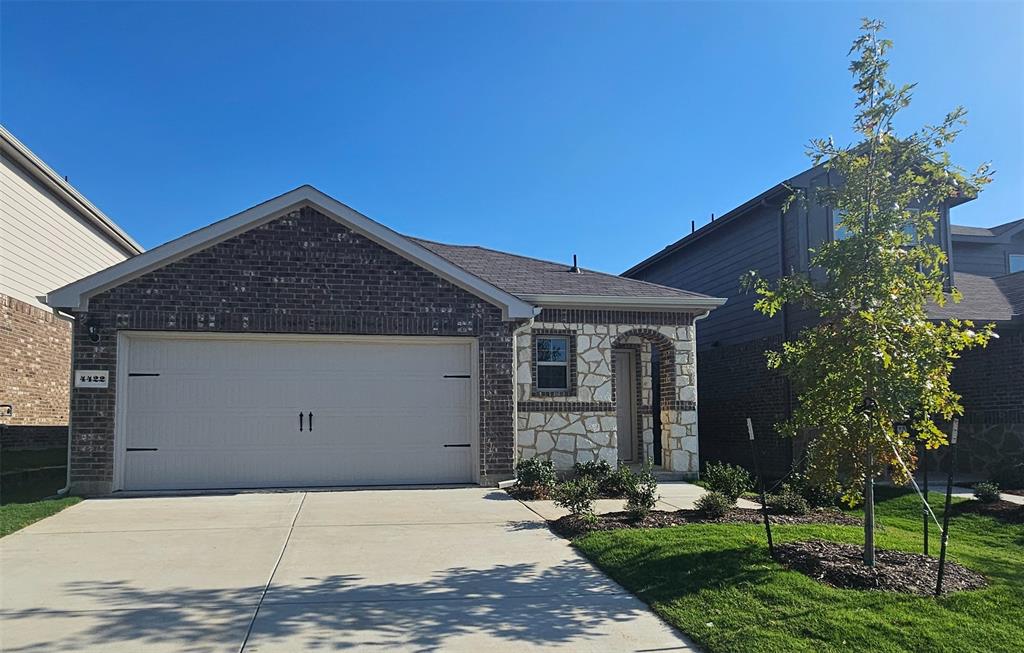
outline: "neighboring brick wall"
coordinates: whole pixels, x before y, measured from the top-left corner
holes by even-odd
[[[697,355],[697,376],[700,399],[698,403],[699,443],[702,461],[724,461],[754,469],[745,420],[750,416],[758,439],[762,470],[766,477],[781,477],[788,473],[792,464],[794,442],[775,434],[773,425],[787,418],[787,386],[781,375],[767,369],[764,352],[781,346],[778,337],[739,344],[701,349]]]
[[[50,312],[5,295],[0,295],[0,404],[13,404],[14,411],[13,417],[0,417],[0,423],[9,425],[62,427],[67,425],[71,345],[71,328],[68,321],[57,317]]]
[[[698,355],[700,447],[702,461],[723,460],[753,469],[744,418],[751,416],[757,437],[771,434],[760,447],[762,468],[766,476],[781,476],[788,472],[800,444],[774,435],[772,425],[786,419],[787,389],[784,378],[766,368],[763,352],[780,346],[777,338],[762,341],[704,349]],[[1009,463],[1024,461],[1024,374],[1024,330],[1003,328],[987,348],[966,351],[956,363],[951,379],[954,390],[961,394],[965,413],[961,419],[958,467],[962,473],[987,474]],[[948,469],[948,449],[931,453],[932,467]]]
[[[12,426],[0,423],[0,450],[35,450],[67,447],[68,431],[67,426],[28,426],[24,425]]]
[[[1024,329],[1001,328],[996,330],[1000,337],[991,340],[986,348],[966,351],[956,363],[951,380],[953,389],[961,395],[964,414],[960,419],[960,441],[958,453],[958,468],[964,473],[987,474],[1009,464],[1024,462]],[[941,464],[945,468],[945,455]]]
[[[513,330],[518,323],[503,322],[500,309],[346,228],[308,206],[91,298],[88,312],[79,314],[76,322],[75,367],[109,369],[112,378],[108,389],[76,389],[73,394],[72,482],[77,492],[94,493],[110,491],[113,471],[113,433],[118,329],[208,332],[476,336],[479,344],[480,396],[480,470],[482,482],[491,483],[511,476],[515,452],[515,427],[513,373]]]

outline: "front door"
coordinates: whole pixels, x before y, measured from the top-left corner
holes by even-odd
[[[635,352],[631,350],[614,350],[617,431],[618,445],[618,456],[621,461],[628,462],[637,462],[636,452],[637,446],[636,439],[636,367]]]

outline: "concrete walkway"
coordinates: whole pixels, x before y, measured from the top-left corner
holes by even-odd
[[[86,651],[293,652],[307,650],[384,651],[691,651],[692,646],[650,612],[646,606],[592,567],[566,542],[552,535],[537,515],[502,492],[479,488],[266,493],[90,500],[0,540],[0,649],[11,652]]]

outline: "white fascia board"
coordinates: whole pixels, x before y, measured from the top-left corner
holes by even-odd
[[[598,308],[610,308],[626,310],[654,310],[659,311],[702,312],[712,310],[724,304],[728,299],[712,297],[647,297],[625,296],[575,295],[531,294],[520,296],[524,300],[543,307]]]
[[[532,318],[536,313],[535,307],[471,274],[425,248],[359,213],[310,186],[306,185],[148,251],[51,292],[46,297],[46,303],[53,308],[73,310],[87,310],[89,297],[207,248],[257,226],[278,218],[304,205],[311,205],[355,231],[478,296],[502,308],[504,317],[508,319]]]

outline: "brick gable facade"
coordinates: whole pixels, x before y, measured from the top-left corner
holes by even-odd
[[[109,493],[113,481],[117,332],[123,330],[255,333],[466,336],[479,339],[480,474],[483,484],[511,476],[515,453],[515,403],[513,387],[514,350],[513,331],[519,323],[503,321],[500,309],[353,231],[312,208],[307,206],[91,297],[88,311],[77,313],[74,356],[75,368],[110,370],[110,387],[72,390],[72,485],[78,492]]]

